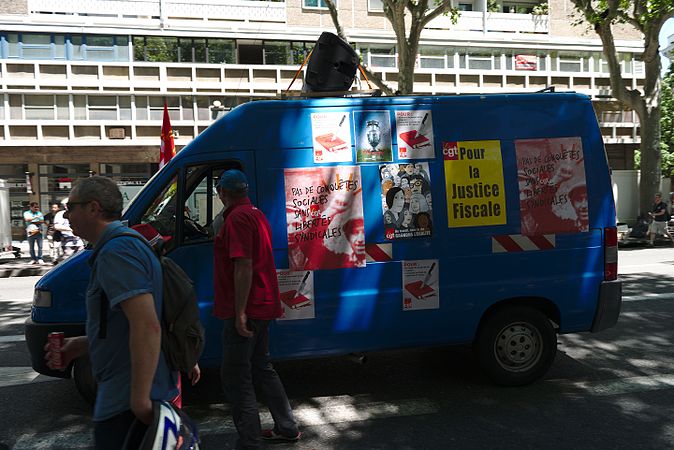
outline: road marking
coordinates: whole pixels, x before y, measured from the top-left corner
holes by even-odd
[[[11,386],[19,386],[27,384],[36,383],[55,381],[60,380],[59,378],[55,378],[42,375],[36,372],[30,367],[0,367],[0,388]]]
[[[7,343],[24,342],[25,340],[25,335],[10,335],[8,336],[0,336],[0,343]]]
[[[437,404],[426,398],[404,399],[394,402],[366,401],[365,397],[338,396],[334,397],[318,397],[310,399],[311,405],[301,405],[293,411],[301,427],[316,427],[328,425],[336,425],[347,422],[382,419],[393,417],[405,417],[438,413],[440,408]],[[61,428],[59,433],[29,433],[19,436],[13,448],[17,450],[62,448],[77,449],[93,447],[91,432],[79,425],[65,429]],[[231,419],[229,407],[223,404],[210,405],[212,413],[204,420],[197,420],[198,430],[201,435],[209,435],[236,434],[236,429]],[[273,424],[272,415],[266,409],[259,411],[262,424]],[[321,430],[316,430],[320,437],[322,437]]]

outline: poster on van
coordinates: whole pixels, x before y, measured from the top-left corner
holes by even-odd
[[[344,162],[352,162],[353,160],[351,145],[351,131],[350,116],[349,112],[333,112],[329,113],[311,113],[312,137],[315,163]]]
[[[283,316],[277,320],[288,320],[311,319],[315,318],[314,293],[314,280],[312,271],[293,271],[281,269],[277,269],[277,273],[280,295],[283,311]]]
[[[582,142],[580,137],[515,140],[517,162],[521,220],[521,234],[526,235],[584,232],[589,231],[589,212]]]
[[[396,111],[396,129],[398,149],[398,159],[425,159],[434,157],[433,127],[431,110],[411,110],[409,111]]]
[[[504,187],[503,167],[501,146],[499,140],[486,140],[484,141],[458,141],[442,142],[445,177],[447,210],[449,227],[469,227],[506,224],[507,220],[506,207],[506,193]]]
[[[403,306],[403,310],[412,310],[435,309],[439,309],[439,262],[437,259],[427,260],[402,261]]]
[[[390,116],[388,111],[355,111],[354,116],[356,143],[356,159],[358,163],[369,162],[392,162],[392,146]]]
[[[387,164],[379,166],[383,220],[386,239],[392,240],[399,239],[432,236],[432,198],[429,165],[428,161],[419,163]]]
[[[360,166],[335,166],[288,169],[284,169],[289,260],[290,270],[294,271],[365,267],[366,261],[364,223]]]

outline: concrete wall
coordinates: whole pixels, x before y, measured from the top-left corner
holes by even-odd
[[[11,15],[28,15],[28,0],[0,0],[0,10],[2,14]]]
[[[612,170],[612,181],[613,193],[616,206],[617,218],[617,222],[624,222],[632,225],[637,217],[639,210],[639,189],[640,171],[636,170]],[[671,209],[669,192],[671,191],[671,180],[668,178],[662,178],[660,186],[660,191],[663,195],[663,199]]]

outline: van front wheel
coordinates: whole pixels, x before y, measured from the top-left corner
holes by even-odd
[[[76,387],[79,393],[89,404],[94,405],[97,391],[97,385],[92,372],[91,363],[88,355],[76,359],[73,364],[73,376]]]
[[[519,306],[510,306],[498,310],[487,318],[480,328],[476,342],[477,354],[480,364],[487,374],[496,384],[508,386],[520,386],[534,382],[545,374],[555,358],[557,343],[555,330],[546,316],[536,309]]]

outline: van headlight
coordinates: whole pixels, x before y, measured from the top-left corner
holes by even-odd
[[[35,289],[34,293],[33,302],[33,307],[51,307],[52,301],[52,296],[51,291]]]

